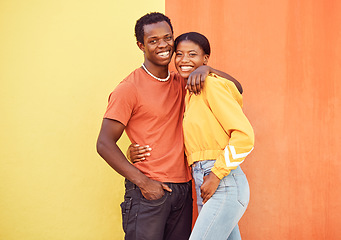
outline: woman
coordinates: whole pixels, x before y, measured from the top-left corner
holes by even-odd
[[[233,82],[210,73],[206,79],[201,95],[186,94],[186,107],[183,124],[185,143],[185,151],[188,163],[192,168],[192,172],[196,188],[198,210],[199,214],[192,232],[190,238],[194,240],[202,239],[227,240],[241,239],[238,222],[244,213],[249,201],[249,186],[245,175],[239,166],[253,149],[254,139],[253,129],[242,110],[242,97]],[[207,64],[210,56],[210,46],[206,37],[196,32],[190,32],[181,35],[175,39],[175,65],[177,70],[182,77],[187,79],[190,73],[200,66]],[[133,162],[139,161],[150,155],[150,151],[141,155],[136,155],[132,147],[130,154]],[[152,150],[144,145],[143,149]]]

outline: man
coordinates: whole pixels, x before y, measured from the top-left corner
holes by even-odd
[[[185,81],[177,74],[168,72],[168,68],[174,49],[173,29],[169,18],[160,13],[150,13],[142,17],[136,22],[135,31],[138,47],[144,52],[144,61],[142,68],[138,68],[122,81],[111,94],[97,143],[97,151],[113,169],[126,178],[126,186],[125,201],[121,204],[122,210],[123,226],[126,240],[139,239],[158,240],[162,239],[173,240],[188,239],[190,235],[192,218],[191,175],[184,157],[182,122],[184,111]],[[146,144],[150,143],[153,150],[153,156],[147,157],[145,161],[132,165],[125,157],[116,143],[125,130],[132,143]],[[219,71],[205,66],[192,73],[191,80],[194,84],[188,87],[195,92],[200,92],[201,82],[210,72],[225,76]]]

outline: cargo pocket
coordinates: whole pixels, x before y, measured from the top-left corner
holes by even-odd
[[[126,231],[126,230],[128,222],[129,215],[132,203],[132,198],[125,198],[124,202],[123,202],[119,205],[121,206],[122,220],[122,226],[125,233]]]

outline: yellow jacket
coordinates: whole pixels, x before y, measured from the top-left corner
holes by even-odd
[[[209,160],[216,160],[215,164],[211,171],[220,179],[229,174],[232,169],[236,169],[238,166],[253,149],[254,143],[254,134],[253,129],[247,118],[242,111],[242,96],[237,89],[233,82],[213,74],[210,74],[205,81],[204,87],[200,95],[186,95],[186,108],[183,122],[183,126],[185,143],[185,150],[187,157],[188,164],[191,165],[196,161]]]

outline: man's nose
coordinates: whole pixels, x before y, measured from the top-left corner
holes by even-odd
[[[167,42],[163,39],[162,38],[159,42],[159,47],[163,47],[167,46]]]

